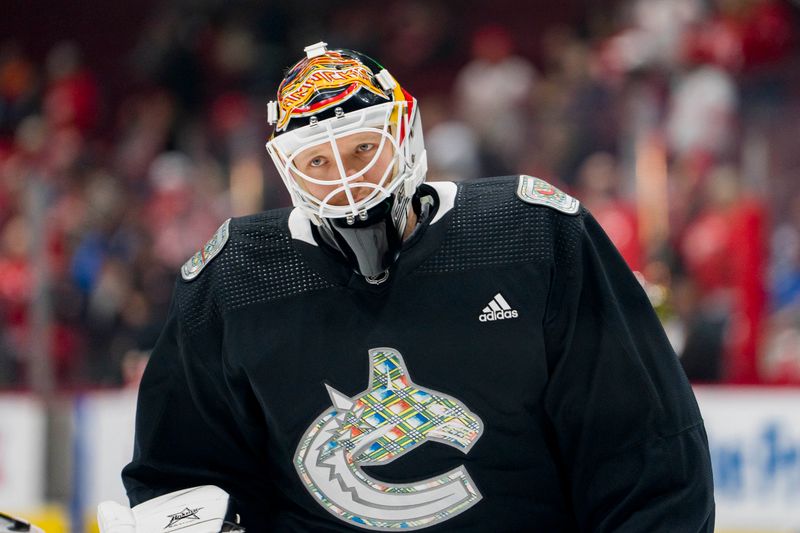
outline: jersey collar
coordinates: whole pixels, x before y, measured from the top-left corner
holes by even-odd
[[[298,208],[292,209],[286,222],[294,247],[309,264],[313,268],[326,279],[337,285],[374,292],[382,292],[414,270],[438,248],[447,231],[455,204],[458,187],[454,182],[432,182],[421,185],[421,194],[433,197],[433,206],[427,221],[422,222],[403,244],[402,251],[396,263],[391,267],[389,281],[380,285],[370,285],[359,275],[354,272],[343,262],[338,254],[317,241],[322,238],[317,234],[310,219]]]

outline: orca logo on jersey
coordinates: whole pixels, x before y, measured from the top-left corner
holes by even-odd
[[[452,446],[466,454],[480,437],[483,430],[482,420],[458,400],[440,392],[424,388],[412,382],[400,352],[391,348],[377,348],[369,351],[371,369],[369,388],[352,398],[325,384],[333,405],[325,410],[312,423],[298,445],[294,462],[297,472],[314,499],[336,517],[354,526],[379,531],[420,529],[440,523],[470,508],[481,500],[481,496],[465,467],[461,466],[437,477],[405,484],[382,482],[366,474],[361,467],[387,464],[429,440]]]
[[[519,315],[517,311],[510,308],[510,306],[500,293],[497,293],[489,303],[483,310],[482,314],[478,317],[480,322],[489,322],[513,318],[518,318]]]

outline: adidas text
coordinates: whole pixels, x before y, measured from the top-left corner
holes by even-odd
[[[515,310],[514,310],[500,293],[497,293],[488,304],[487,306],[483,308],[482,313],[479,317],[479,322],[486,322],[517,318],[519,313]]]
[[[484,322],[492,321],[501,320],[518,317],[518,312],[515,310],[500,310],[498,311],[493,311],[481,314],[479,317],[479,321]]]

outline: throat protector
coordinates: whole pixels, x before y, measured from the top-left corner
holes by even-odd
[[[344,218],[326,219],[320,227],[324,239],[332,246],[342,253],[351,267],[369,280],[382,281],[389,267],[397,260],[402,244],[401,232],[405,226],[405,216],[402,226],[398,227],[392,214],[393,198],[388,198],[379,204],[365,212],[366,216],[349,219]]]

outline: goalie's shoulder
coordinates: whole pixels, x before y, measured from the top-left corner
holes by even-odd
[[[539,215],[538,210],[525,209],[531,205],[545,207],[549,212],[555,211],[570,216],[579,215],[582,211],[582,206],[578,200],[555,186],[540,178],[528,175],[512,175],[487,178],[465,182],[461,186],[460,203],[473,210],[478,210],[486,213],[493,211],[515,217],[526,217],[535,214]]]
[[[286,228],[289,209],[273,209],[254,214],[225,220],[200,250],[187,260],[181,268],[181,279],[188,284],[197,279],[204,270],[219,270],[219,267],[210,268],[209,264],[227,263],[233,272],[248,268],[251,262],[259,258],[263,260],[269,254],[258,254],[246,253],[250,249],[269,245],[278,246],[285,241]],[[235,261],[232,265],[229,257],[232,253],[240,256],[241,261]],[[232,247],[236,252],[231,252]]]

